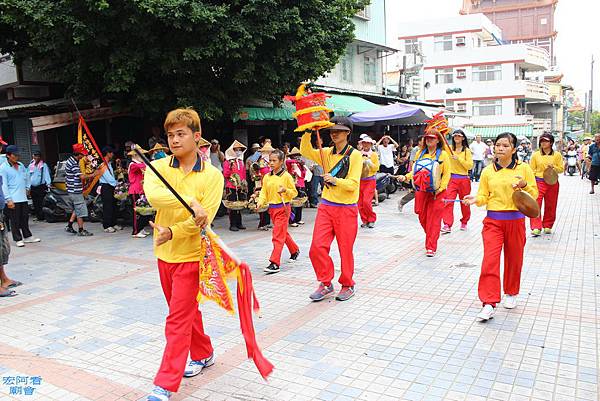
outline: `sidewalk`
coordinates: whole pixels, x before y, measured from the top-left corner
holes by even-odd
[[[424,257],[424,236],[410,202],[402,216],[396,210],[397,194],[376,208],[379,221],[374,229],[360,229],[355,248],[357,295],[345,304],[333,300],[312,304],[307,297],[317,284],[308,257],[315,209],[304,210],[306,225],[289,229],[302,250],[298,263],[284,263],[280,274],[265,276],[262,271],[271,248],[271,232],[258,232],[256,216],[244,216],[246,232],[228,232],[226,217],[217,220],[215,231],[252,267],[257,295],[261,304],[261,317],[255,317],[259,343],[277,369],[266,383],[246,356],[237,316],[231,317],[212,304],[201,305],[205,327],[215,346],[217,363],[195,378],[185,380],[174,400],[515,400],[599,400],[598,376],[600,279],[600,194],[588,195],[589,184],[576,177],[561,177],[561,193],[554,235],[528,239],[518,308],[508,311],[500,307],[494,319],[485,324],[474,321],[481,306],[477,297],[477,282],[482,255],[481,222],[485,212],[475,208],[468,231],[441,236],[437,257]],[[151,248],[151,238],[133,239],[128,231],[105,235],[98,224],[89,225],[95,236],[81,239],[65,233],[63,224],[32,223],[31,229],[43,242],[13,249],[7,271],[12,278],[24,282],[17,297],[0,300],[0,378],[0,400],[137,400],[148,394],[162,355],[166,309]],[[34,391],[32,395],[9,395],[10,381],[18,379]],[[339,267],[335,241],[331,251]]]

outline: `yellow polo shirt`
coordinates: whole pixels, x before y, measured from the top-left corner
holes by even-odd
[[[451,173],[461,175],[468,175],[469,170],[473,168],[474,162],[473,164],[472,151],[468,148],[463,148],[463,151],[459,152],[454,152],[454,155],[458,157],[455,159],[450,155],[451,165]]]
[[[447,189],[451,176],[451,168],[450,157],[446,151],[442,150],[439,157],[438,162],[440,163],[441,177],[440,187],[438,191],[439,193]],[[413,165],[418,161],[423,153],[423,159],[436,159],[436,152],[429,154],[427,149],[423,149],[418,151],[414,160]],[[412,180],[413,176],[413,172],[412,171],[405,175],[407,180]]]
[[[533,170],[536,177],[543,178],[544,170],[550,165],[555,169],[557,173],[564,173],[564,161],[562,156],[560,152],[554,151],[549,155],[542,155],[540,150],[534,152],[529,163],[532,170]]]
[[[283,168],[280,172],[275,174],[272,172],[263,177],[263,185],[260,192],[257,204],[261,206],[268,204],[282,204],[282,197],[284,203],[289,203],[298,194],[293,177]],[[282,185],[287,191],[282,194],[278,192]]]
[[[511,184],[516,184],[519,180],[519,176],[528,183],[523,190],[530,194],[536,200],[538,196],[538,190],[533,171],[527,163],[517,161],[512,163],[507,168],[502,168],[495,163],[491,164],[483,169],[480,180],[479,188],[476,199],[477,206],[482,206],[487,205],[487,210],[494,211],[514,211],[518,210],[511,198],[514,191]]]
[[[344,204],[354,204],[358,202],[360,180],[362,169],[362,157],[359,151],[355,150],[350,155],[349,171],[345,178],[336,178],[336,185],[325,185],[322,194],[322,198],[333,203]],[[321,159],[319,149],[314,149],[311,143],[311,133],[307,132],[302,136],[300,149],[303,156],[314,161],[323,167],[326,175],[343,157],[344,151],[337,153],[334,147],[326,147],[322,149],[326,166],[323,166]]]
[[[369,172],[367,176],[368,177],[361,178],[363,179],[372,177],[379,171],[380,163],[379,158],[376,152],[372,151],[370,155],[371,156],[362,155],[363,159],[363,161],[368,158],[370,160],[371,164],[369,167]]]
[[[179,263],[200,261],[200,236],[201,228],[196,225],[189,212],[184,207],[159,179],[150,168],[146,168],[144,179],[144,192],[149,202],[157,211],[155,221],[158,225],[171,228],[173,235],[173,239],[159,246],[154,245],[154,251],[157,258],[169,263]],[[173,156],[151,162],[157,170],[181,196],[189,205],[195,198],[208,214],[209,225],[214,218],[221,202],[223,193],[224,179],[222,173],[210,164],[198,159],[192,171],[186,174],[180,166],[178,160]]]

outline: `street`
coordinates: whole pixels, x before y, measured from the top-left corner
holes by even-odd
[[[271,232],[256,231],[257,216],[243,215],[248,231],[229,232],[227,217],[216,220],[214,229],[235,252],[250,264],[262,313],[254,319],[260,347],[276,368],[268,382],[264,382],[247,356],[237,316],[230,316],[213,304],[200,305],[206,329],[216,350],[216,364],[195,378],[185,379],[172,400],[500,400],[599,400],[598,362],[600,323],[597,313],[600,300],[600,195],[588,195],[589,185],[578,177],[562,177],[555,234],[527,239],[521,289],[517,308],[509,311],[500,307],[494,319],[485,324],[474,321],[481,307],[476,293],[482,253],[481,230],[484,211],[475,207],[468,231],[459,231],[456,222],[452,234],[442,236],[436,258],[424,257],[424,235],[410,203],[401,216],[395,207],[401,191],[375,208],[379,218],[374,229],[361,228],[355,246],[357,296],[344,303],[329,300],[312,304],[308,297],[317,285],[308,256],[315,209],[304,209],[306,225],[289,229],[301,250],[298,263],[283,262],[280,273],[267,276],[263,273],[271,247]],[[33,223],[30,228],[43,242],[12,249],[7,274],[23,283],[16,297],[0,299],[0,365],[0,400],[86,400],[109,401],[142,399],[152,387],[152,380],[161,361],[167,308],[160,286],[150,238],[132,239],[129,228],[113,234],[103,233],[100,223],[85,226],[96,235],[87,238],[73,237],[64,232],[64,224]],[[31,395],[9,395],[11,378],[39,378]],[[337,249],[334,242],[332,253],[338,267]]]

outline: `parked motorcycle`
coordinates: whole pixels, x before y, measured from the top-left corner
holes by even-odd
[[[130,199],[131,198],[127,197],[121,200],[116,200],[116,205],[115,210],[116,220],[122,224],[120,225],[130,225],[132,221],[133,217],[133,207]],[[103,215],[103,204],[101,195],[99,194],[92,197],[90,206],[88,208],[91,217],[93,215],[96,221],[102,221]]]
[[[376,188],[378,195],[378,201],[383,202],[384,200],[389,198],[389,195],[395,193],[397,190],[396,180],[392,178],[391,174],[385,173],[378,173],[375,175],[376,181]]]
[[[43,206],[42,208],[45,220],[50,223],[57,222],[65,222],[69,220],[72,210],[68,197],[67,191],[53,186],[51,186],[45,196],[43,202]],[[86,220],[94,222],[101,221],[94,212],[92,206],[93,200],[90,196],[86,197],[86,202],[88,209],[88,217]]]
[[[567,153],[566,157],[567,161],[567,173],[571,176],[573,176],[577,171],[577,151],[575,150],[569,150]]]

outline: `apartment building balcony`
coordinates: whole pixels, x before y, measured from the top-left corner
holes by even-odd
[[[507,98],[522,99],[526,102],[550,102],[551,97],[548,85],[542,82],[526,80],[505,80],[483,81],[453,80],[453,83],[439,84],[434,84],[425,90],[425,96],[427,101],[434,102],[442,102],[446,100],[466,100],[489,99],[498,99]],[[426,81],[432,82],[434,78],[425,76]]]
[[[427,55],[425,69],[436,69],[465,67],[482,65],[505,64],[515,64],[525,71],[535,72],[536,71],[544,71],[550,68],[551,62],[549,53],[544,49],[533,46],[522,44],[511,44],[509,45],[487,46],[475,48],[459,48],[449,51],[440,51]]]
[[[526,100],[531,101],[550,102],[551,98],[549,86],[545,83],[541,82],[527,80],[517,81],[523,86],[523,90],[524,96]]]

